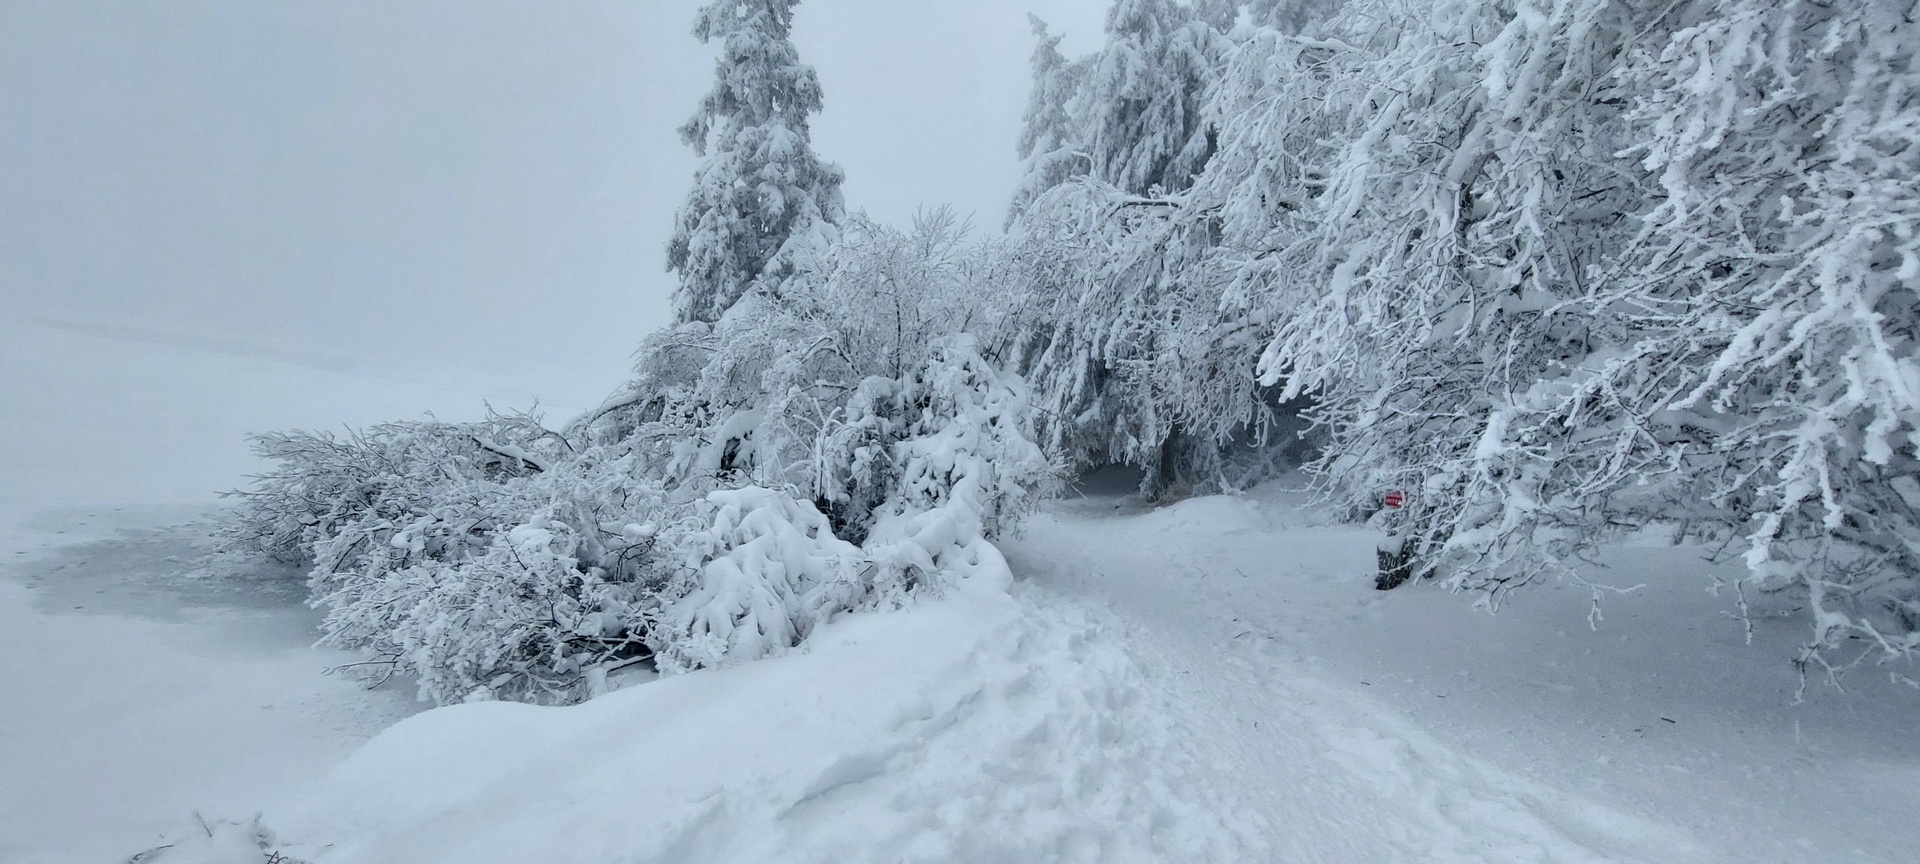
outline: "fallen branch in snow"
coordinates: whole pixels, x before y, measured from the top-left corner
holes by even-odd
[[[474,436],[471,441],[483,451],[517,462],[523,469],[538,473],[543,473],[549,469],[548,463],[528,453],[523,449],[516,446],[499,444],[488,439]]]

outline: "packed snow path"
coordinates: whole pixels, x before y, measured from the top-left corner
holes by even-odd
[[[1252,497],[1204,497],[1154,511],[1129,498],[1099,496],[1057,503],[1006,548],[1014,569],[1065,601],[1106,608],[1124,628],[1132,655],[1173,693],[1177,729],[1214,763],[1217,783],[1240,789],[1281,861],[1906,861],[1920,840],[1910,817],[1920,803],[1920,696],[1865,667],[1847,680],[1850,696],[1816,683],[1805,704],[1793,704],[1797,679],[1789,662],[1800,619],[1762,621],[1753,646],[1710,592],[1710,570],[1692,549],[1619,548],[1602,575],[1640,588],[1593,606],[1594,589],[1543,585],[1493,616],[1458,597],[1420,585],[1385,594],[1371,590],[1375,536],[1357,527],[1327,524],[1304,499],[1275,485]]]
[[[1077,516],[1073,507],[1036,525],[1024,542],[1013,544],[1013,564],[1037,583],[1065,594],[1058,602],[1108,605],[1125,624],[1132,653],[1170,697],[1175,730],[1212,764],[1213,783],[1240,791],[1261,835],[1274,847],[1264,860],[1313,862],[1423,861],[1566,862],[1707,860],[1704,850],[1682,833],[1509,774],[1451,750],[1377,702],[1349,694],[1316,679],[1304,653],[1288,648],[1286,632],[1261,621],[1255,577],[1236,566],[1216,569],[1198,551],[1221,539],[1217,530],[1239,501],[1188,501],[1176,513],[1117,519]],[[1373,544],[1355,531],[1313,532],[1279,561],[1305,565],[1359,585],[1367,575]],[[1191,578],[1223,584],[1194,591]],[[1198,530],[1198,537],[1164,529],[1174,526]]]

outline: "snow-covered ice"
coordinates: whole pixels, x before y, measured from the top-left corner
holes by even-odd
[[[8,659],[0,683],[0,863],[37,864],[106,861],[156,843],[194,808],[213,814],[247,813],[316,778],[385,726],[422,708],[404,686],[370,692],[321,670],[357,657],[311,649],[318,615],[305,607],[299,574],[259,571],[211,577],[195,573],[208,541],[204,519],[222,489],[237,487],[256,466],[242,436],[263,429],[367,422],[436,408],[451,415],[475,412],[487,394],[512,404],[513,391],[452,387],[401,374],[367,372],[347,363],[151,333],[38,324],[0,317],[0,450],[10,458],[0,489],[0,650]]]
[[[371,692],[321,671],[356,657],[308,648],[317,617],[301,604],[297,579],[275,572],[270,583],[192,576],[187,570],[204,540],[187,529],[152,526],[188,516],[175,508],[99,508],[46,516],[6,535],[0,581],[0,648],[10,659],[0,720],[0,861],[40,864],[111,860],[157,842],[192,808],[211,813],[249,813],[291,788],[311,781],[386,725],[419,709],[402,689]]]

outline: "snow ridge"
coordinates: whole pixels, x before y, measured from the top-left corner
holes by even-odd
[[[1226,790],[1209,787],[1192,743],[1172,727],[1164,690],[1149,682],[1110,618],[1021,589],[1018,597],[957,588],[950,597],[898,612],[850,616],[828,623],[801,653],[737,667],[674,676],[565,709],[494,703],[445,707],[397,725],[342,766],[303,807],[267,818],[286,841],[277,851],[315,862],[721,861],[848,862],[1046,861],[1075,862],[1248,861],[1268,858],[1259,821]],[[584,804],[604,800],[626,801],[618,820]]]

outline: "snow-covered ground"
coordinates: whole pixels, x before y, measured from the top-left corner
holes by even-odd
[[[1126,625],[1135,654],[1179,683],[1187,724],[1219,750],[1234,786],[1249,790],[1294,860],[1907,861],[1920,838],[1920,694],[1865,666],[1845,678],[1846,696],[1816,681],[1798,705],[1792,657],[1806,626],[1799,615],[1759,620],[1750,646],[1728,598],[1711,595],[1712,571],[1693,549],[1619,548],[1592,580],[1636,591],[1604,594],[1596,622],[1591,589],[1557,583],[1516,595],[1497,615],[1474,609],[1465,598],[1418,585],[1382,594],[1371,589],[1375,534],[1327,522],[1276,483],[1247,498],[1206,497],[1151,512],[1107,497],[1061,502],[1008,552],[1016,570],[1069,599],[1107,609]]]
[[[122,334],[28,326],[0,332],[1,449],[16,461],[0,500],[0,640],[10,661],[0,702],[0,862],[106,861],[171,840],[155,861],[260,861],[249,817],[261,810],[275,849],[317,862],[1126,861],[1910,861],[1920,836],[1920,694],[1857,669],[1844,696],[1818,683],[1795,705],[1797,619],[1761,619],[1750,647],[1693,552],[1651,547],[1620,548],[1599,580],[1645,588],[1606,598],[1595,630],[1588,589],[1546,585],[1491,616],[1432,588],[1371,591],[1373,535],[1321,519],[1279,483],[1250,496],[1202,498],[1155,510],[1107,493],[1055,503],[1006,548],[1019,579],[1010,594],[974,586],[902,611],[840,618],[793,656],[641,684],[570,709],[482,703],[420,712],[406,690],[365,691],[318,671],[344,658],[307,648],[313,621],[288,573],[193,575],[210,494],[252,467],[238,441],[243,431],[471,411],[475,391]]]
[[[1446,862],[1907,861],[1920,833],[1904,816],[1920,803],[1912,692],[1860,674],[1851,697],[1816,690],[1806,704],[1791,704],[1796,681],[1782,654],[1797,633],[1769,622],[1749,648],[1736,621],[1715,618],[1703,568],[1682,550],[1621,549],[1615,575],[1645,580],[1647,588],[1608,600],[1596,631],[1587,590],[1545,588],[1492,618],[1445,594],[1415,588],[1381,596],[1370,589],[1371,534],[1319,523],[1295,498],[1273,487],[1249,498],[1202,498],[1154,511],[1111,496],[1061,502],[1009,547],[1023,579],[1009,596],[963,592],[898,613],[843,617],[798,655],[637,686],[574,709],[472,704],[424,713],[387,732],[293,806],[266,813],[280,851],[323,862],[884,861],[1211,861]]]
[[[0,863],[33,864],[109,861],[155,843],[190,811],[247,812],[312,781],[378,731],[421,707],[404,685],[371,692],[320,670],[356,657],[311,649],[317,616],[303,606],[299,574],[266,572],[200,576],[193,566],[207,545],[203,521],[220,490],[236,488],[256,465],[242,438],[247,432],[290,427],[329,428],[438,411],[450,417],[473,414],[487,397],[503,407],[528,405],[532,398],[505,386],[453,383],[420,373],[362,369],[348,361],[142,331],[0,318],[0,449],[8,464],[0,480],[0,655],[9,659],[0,675]]]
[[[301,605],[298,577],[266,573],[264,580],[195,578],[185,571],[202,544],[192,528],[167,527],[194,512],[178,508],[106,507],[44,514],[9,533],[0,548],[11,560],[0,567],[0,649],[10,659],[0,702],[0,861],[39,864],[116,860],[168,833],[189,811],[246,812],[314,779],[386,725],[417,710],[410,694],[398,689],[370,692],[320,671],[353,657],[309,649],[316,618]]]

